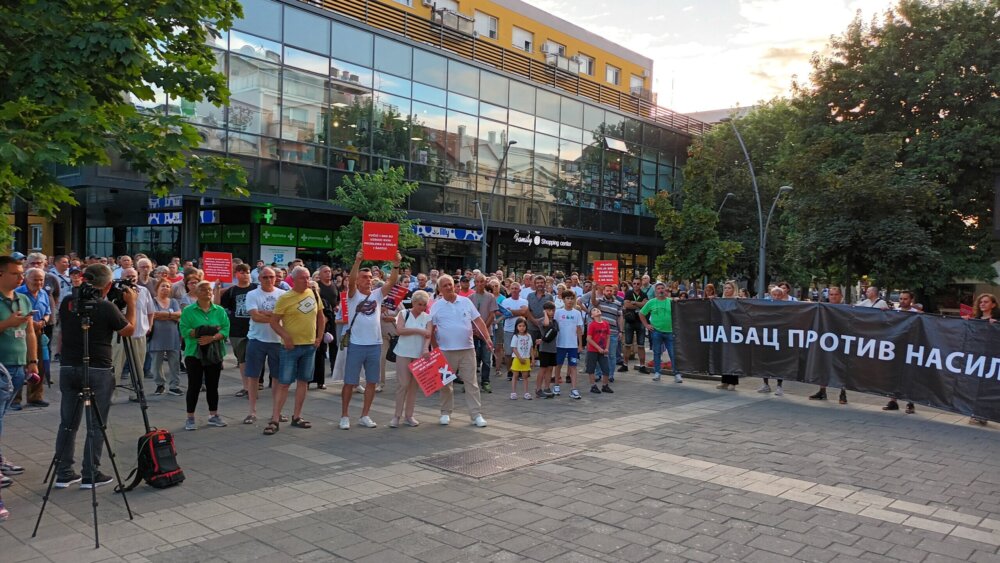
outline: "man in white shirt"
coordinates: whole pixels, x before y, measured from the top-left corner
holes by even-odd
[[[279,373],[281,340],[277,333],[270,326],[273,311],[278,299],[286,291],[275,286],[277,274],[274,269],[265,266],[258,275],[260,286],[246,294],[244,303],[250,319],[245,356],[244,382],[249,402],[249,412],[243,424],[252,424],[256,422],[256,404],[265,362],[273,379]]]
[[[484,340],[489,352],[493,350],[492,338],[475,305],[467,298],[456,294],[454,279],[447,275],[442,275],[437,282],[441,298],[435,302],[431,315],[432,334],[431,347],[439,347],[452,371],[461,374],[464,382],[466,399],[472,422],[476,427],[485,427],[487,423],[481,412],[480,390],[476,368],[476,357],[473,338],[474,330]],[[453,383],[450,383],[441,389],[441,410],[440,425],[448,425],[453,411],[454,400]]]
[[[376,385],[380,383],[380,361],[382,357],[381,305],[385,296],[382,287],[373,288],[373,271],[369,268],[359,268],[364,256],[359,249],[349,277],[347,329],[350,335],[349,345],[346,351],[344,382],[341,395],[342,403],[342,414],[339,425],[339,429],[346,430],[350,429],[349,407],[354,389],[360,382],[361,369],[364,369],[366,382],[362,412],[359,423],[362,427],[374,428],[378,425],[368,416],[376,391]],[[385,285],[386,293],[397,284],[399,276],[399,263],[402,256],[397,252],[391,273]]]
[[[504,318],[503,324],[504,338],[504,342],[509,343],[513,338],[516,322],[519,317],[525,317],[528,311],[528,300],[521,295],[521,285],[514,281],[509,288],[510,296],[499,305],[500,311]],[[513,351],[509,349],[509,346],[505,346],[504,353],[502,371],[508,373],[508,380],[510,380],[510,369]]]
[[[155,310],[152,296],[146,287],[138,284],[138,273],[133,267],[125,267],[120,270],[121,280],[129,280],[136,284],[137,293],[135,305],[135,331],[128,339],[135,357],[136,365],[130,367],[131,372],[136,376],[137,381],[141,381],[144,376],[144,364],[146,355],[147,343],[146,337],[152,328],[152,317]],[[123,369],[126,358],[124,348],[125,337],[115,337],[112,361],[115,378],[124,382]],[[134,391],[129,395],[129,400],[135,402],[138,398]],[[131,264],[130,257],[127,263]]]
[[[866,293],[866,299],[861,301],[856,306],[861,307],[877,308],[883,310],[889,309],[889,305],[879,295],[878,287],[872,285],[867,288]]]

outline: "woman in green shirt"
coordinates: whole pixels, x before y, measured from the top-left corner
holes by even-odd
[[[197,429],[194,414],[203,381],[210,413],[209,426],[223,427],[227,425],[218,413],[218,388],[222,366],[222,359],[225,354],[224,340],[229,334],[230,324],[227,312],[220,306],[213,303],[211,282],[203,281],[198,283],[194,293],[198,300],[189,305],[182,311],[180,319],[180,331],[185,343],[184,352],[188,381],[186,396],[187,410],[186,430],[192,431]]]

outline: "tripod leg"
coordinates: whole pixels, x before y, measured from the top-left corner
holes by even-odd
[[[95,464],[94,445],[90,435],[93,422],[93,414],[96,413],[96,404],[94,403],[91,389],[89,387],[84,389],[83,394],[83,399],[87,428],[87,437],[85,441],[85,457],[84,466],[87,467],[87,460],[89,460],[91,486],[92,505],[94,528],[95,549],[99,549],[99,537],[98,516],[97,512],[98,504],[96,493],[96,481],[98,472]],[[82,478],[87,479],[86,474]]]
[[[59,461],[57,452],[54,456],[50,464],[48,472],[46,474],[46,479],[42,482],[47,482],[47,485],[45,493],[43,497],[43,502],[41,507],[31,536],[32,538],[36,537],[40,524],[44,512],[51,494],[52,489],[56,479],[56,473],[55,468]]]
[[[106,427],[102,418],[100,412],[95,403],[93,405],[93,414],[97,421],[102,438],[118,484],[118,489],[121,494],[123,500],[130,520],[134,519],[124,488],[124,484],[119,471],[116,460],[116,456],[113,451],[106,432]]]

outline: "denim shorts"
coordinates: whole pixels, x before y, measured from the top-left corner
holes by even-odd
[[[365,371],[365,382],[377,385],[381,379],[380,360],[382,352],[381,344],[361,345],[352,343],[347,347],[344,375],[344,384],[358,385],[360,381],[360,372],[363,367]]]
[[[247,345],[245,377],[254,379],[258,379],[263,373],[266,361],[273,377],[280,376],[280,352],[283,348],[281,344],[248,339]]]
[[[289,385],[296,380],[307,383],[311,382],[314,376],[314,368],[316,352],[316,348],[310,344],[297,345],[291,350],[282,347],[279,353],[279,383],[283,385]]]
[[[558,347],[556,354],[556,366],[562,366],[568,359],[569,366],[573,367],[577,366],[579,359],[579,350],[576,348],[566,348]]]

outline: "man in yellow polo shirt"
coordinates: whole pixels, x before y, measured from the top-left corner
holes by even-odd
[[[311,424],[300,416],[309,383],[313,377],[316,350],[321,342],[326,322],[322,310],[321,303],[315,290],[310,287],[310,272],[306,267],[298,266],[293,269],[290,275],[292,279],[292,289],[279,297],[271,317],[270,325],[281,339],[283,345],[279,355],[279,368],[278,381],[273,390],[273,412],[264,434],[273,434],[278,431],[281,410],[286,400],[292,382],[297,381],[293,415],[291,425],[301,428],[311,428]]]

